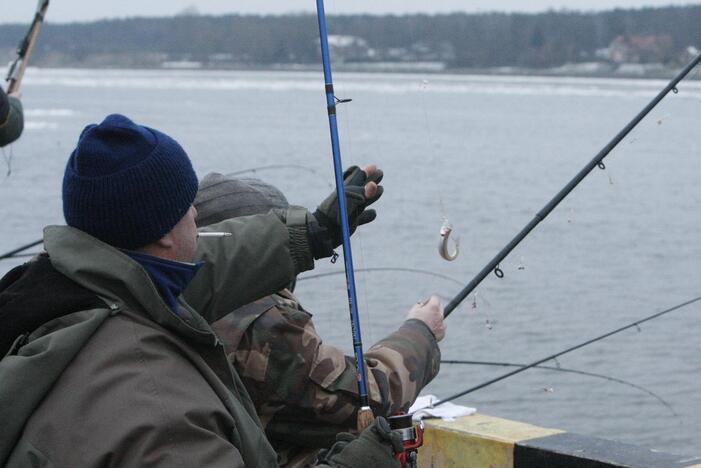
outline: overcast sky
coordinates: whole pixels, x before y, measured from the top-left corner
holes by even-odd
[[[53,22],[90,21],[95,19],[136,16],[168,16],[176,14],[194,5],[199,13],[210,14],[242,13],[247,14],[276,14],[314,11],[315,0],[131,0],[51,0],[47,20]],[[654,6],[700,4],[701,0],[687,1],[677,0],[460,0],[326,0],[326,14],[350,13],[395,14],[420,12],[429,13],[503,11],[520,11],[535,12],[550,9],[604,10],[618,7],[627,8]],[[0,0],[0,23],[15,22],[29,22],[36,6],[36,0]]]

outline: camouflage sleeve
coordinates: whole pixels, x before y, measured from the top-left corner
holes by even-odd
[[[386,416],[407,411],[421,391],[438,373],[440,365],[440,350],[433,334],[427,326],[419,320],[414,319],[405,321],[398,330],[374,345],[364,354],[369,374],[369,391],[371,400],[374,404],[375,414]]]
[[[273,443],[322,447],[333,441],[336,433],[354,428],[359,398],[354,360],[335,347],[323,343],[313,325],[310,314],[300,308],[278,305],[259,316],[248,328],[230,357],[253,399],[262,422]],[[434,378],[439,369],[440,353],[436,340],[430,330],[420,321],[408,320],[396,331],[370,348],[366,354],[370,395],[375,415],[385,415],[406,411],[424,386]]]
[[[368,374],[368,389],[374,414],[385,416],[407,411],[420,392],[438,374],[440,363],[440,350],[433,334],[423,322],[413,319],[404,322],[399,329],[374,345],[365,352],[366,367]],[[347,429],[355,425],[355,414],[359,400],[357,386],[357,378],[354,357],[345,355],[335,347],[320,343],[309,378],[323,390],[320,396],[325,393],[337,395],[339,401],[352,408],[352,414],[348,415],[346,411],[326,411],[319,415],[330,422],[343,423],[342,416],[348,416]]]

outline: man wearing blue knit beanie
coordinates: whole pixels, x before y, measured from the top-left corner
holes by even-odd
[[[0,466],[199,466],[216,467],[277,466],[276,454],[265,437],[253,405],[241,381],[228,363],[221,344],[209,324],[237,307],[271,293],[290,283],[299,272],[313,268],[313,260],[331,255],[339,237],[337,203],[324,202],[313,215],[299,206],[255,216],[222,221],[205,229],[233,234],[228,237],[214,237],[198,244],[193,203],[198,181],[186,152],[172,137],[116,114],[84,129],[66,167],[63,184],[64,213],[68,226],[48,226],[44,232],[45,253],[0,278],[0,357],[0,419],[4,424],[0,442]],[[368,466],[396,466],[393,452],[401,450],[401,442],[380,421],[326,460],[327,466],[347,466],[348,454]],[[375,212],[364,209],[382,194],[379,186],[369,179],[361,187],[349,187],[347,204],[353,227],[373,220]]]
[[[67,224],[83,231],[113,246],[124,249],[137,249],[159,240],[181,221],[187,226],[190,217],[190,227],[194,232],[194,216],[189,212],[197,191],[198,181],[187,154],[177,142],[162,132],[136,124],[123,115],[109,115],[100,125],[89,125],[83,131],[66,167],[63,184],[63,208]],[[188,246],[190,255],[178,260],[191,261],[194,254],[194,246]]]

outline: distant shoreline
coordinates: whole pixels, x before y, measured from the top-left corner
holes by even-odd
[[[658,64],[643,66],[636,64],[624,64],[632,67],[582,67],[580,63],[545,69],[536,69],[520,67],[472,68],[449,68],[433,63],[407,63],[340,63],[334,65],[335,71],[343,73],[403,73],[437,75],[519,76],[577,78],[644,79],[670,79],[678,73],[683,66],[671,67]],[[111,70],[188,71],[255,71],[288,72],[321,72],[320,65],[302,64],[280,64],[260,65],[242,64],[222,66],[200,65],[193,62],[178,64],[172,62],[168,65],[159,67],[151,66],[138,67],[108,66],[101,67],[73,65],[42,67],[36,67],[41,69]],[[691,74],[685,79],[696,81],[701,79],[699,74]]]
[[[701,51],[701,3],[696,5],[635,9],[617,9],[595,13],[552,11],[533,15],[504,13],[389,16],[350,15],[330,18],[329,43],[334,68],[339,70],[369,72],[399,72],[507,75],[645,78],[668,78]],[[254,70],[315,70],[320,61],[318,31],[315,15],[310,14],[285,16],[193,15],[173,17],[142,18],[63,24],[46,23],[32,59],[32,64],[44,67],[188,68]],[[18,40],[27,32],[22,25],[0,25],[0,55],[14,56]]]

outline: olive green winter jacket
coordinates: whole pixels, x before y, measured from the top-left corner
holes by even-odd
[[[213,230],[232,232],[234,236],[200,242],[198,257],[206,263],[180,299],[177,315],[163,300],[145,270],[125,254],[76,229],[64,226],[46,227],[44,238],[47,254],[19,272],[0,295],[0,314],[44,313],[22,304],[46,303],[48,322],[18,337],[8,354],[0,362],[0,465],[15,467],[209,467],[276,466],[276,455],[265,438],[251,401],[236,373],[232,371],[219,341],[207,324],[239,306],[279,289],[313,264],[303,232],[304,209],[291,208],[287,224],[274,214],[230,220],[209,227]],[[53,291],[47,288],[53,280],[60,286]],[[52,309],[61,306],[70,310],[66,313]],[[31,282],[32,276],[50,279]],[[71,311],[74,304],[85,304]]]

